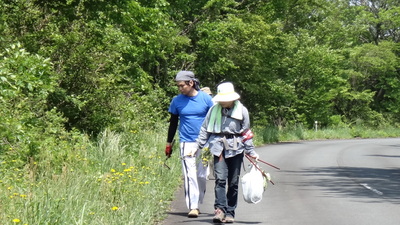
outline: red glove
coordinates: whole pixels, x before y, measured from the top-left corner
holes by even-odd
[[[171,157],[172,151],[172,146],[170,145],[166,145],[165,154],[168,158]]]
[[[254,136],[253,132],[249,129],[247,129],[243,131],[241,135],[242,135],[243,139],[242,141],[243,143],[247,141],[248,140],[252,139]]]

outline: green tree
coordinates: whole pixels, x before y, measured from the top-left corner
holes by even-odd
[[[57,83],[57,77],[53,70],[50,60],[37,55],[32,55],[25,50],[19,42],[10,46],[0,53],[0,101],[2,106],[0,109],[0,116],[1,120],[0,127],[0,153],[13,155],[15,159],[24,160],[29,156],[35,155],[39,150],[38,148],[41,144],[41,136],[47,127],[56,132],[62,118],[54,111],[47,112],[47,98],[49,94],[55,90]]]
[[[364,1],[351,1],[348,3],[352,6],[360,6],[364,8],[365,12],[360,17],[368,27],[368,32],[364,33],[360,38],[365,42],[369,43],[372,42],[376,44],[383,40],[390,40],[395,42],[399,42],[400,35],[400,31],[399,27],[400,23],[399,17],[400,9],[400,2],[395,0],[368,0]]]
[[[358,79],[354,78],[352,83],[354,88],[371,90],[374,94],[373,98],[374,102],[371,106],[374,110],[382,113],[387,112],[392,112],[396,114],[399,112],[399,83],[400,74],[398,73],[399,63],[399,59],[396,54],[397,50],[397,45],[392,42],[385,41],[380,43],[378,46],[373,44],[365,44],[353,49],[350,60],[355,70],[362,74],[362,77]]]

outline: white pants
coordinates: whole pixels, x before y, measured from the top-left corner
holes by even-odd
[[[200,156],[201,152],[197,150],[197,144],[194,142],[180,142],[180,148],[182,163],[182,169],[184,177],[184,186],[185,196],[186,202],[188,209],[199,209],[199,204],[203,203],[203,199],[205,194],[206,186],[207,166],[204,166],[201,160]]]

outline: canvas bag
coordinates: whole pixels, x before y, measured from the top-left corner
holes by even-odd
[[[250,171],[244,175],[241,179],[243,196],[245,202],[253,204],[259,203],[262,199],[264,190],[264,185],[265,183],[264,178],[261,172],[253,165],[251,165]]]

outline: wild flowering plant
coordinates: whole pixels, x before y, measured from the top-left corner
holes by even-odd
[[[209,149],[208,145],[207,147],[204,147],[201,152],[201,160],[203,164],[205,167],[209,165],[207,164],[212,161],[213,157],[213,155]]]
[[[172,157],[167,164],[172,168],[168,169],[162,166],[164,162],[164,152],[159,150],[164,145],[163,138],[166,133],[165,129],[157,132],[149,131],[138,133],[119,133],[108,130],[102,133],[97,142],[91,142],[87,139],[82,140],[81,145],[76,145],[56,148],[64,157],[61,165],[57,160],[49,160],[53,155],[49,154],[47,158],[32,158],[25,166],[21,166],[21,161],[16,159],[6,159],[0,152],[0,220],[0,224],[97,224],[101,223],[113,225],[126,224],[155,224],[165,217],[176,188],[181,182],[180,162],[177,157]],[[48,144],[52,149],[56,146]],[[129,143],[140,143],[135,145]]]

